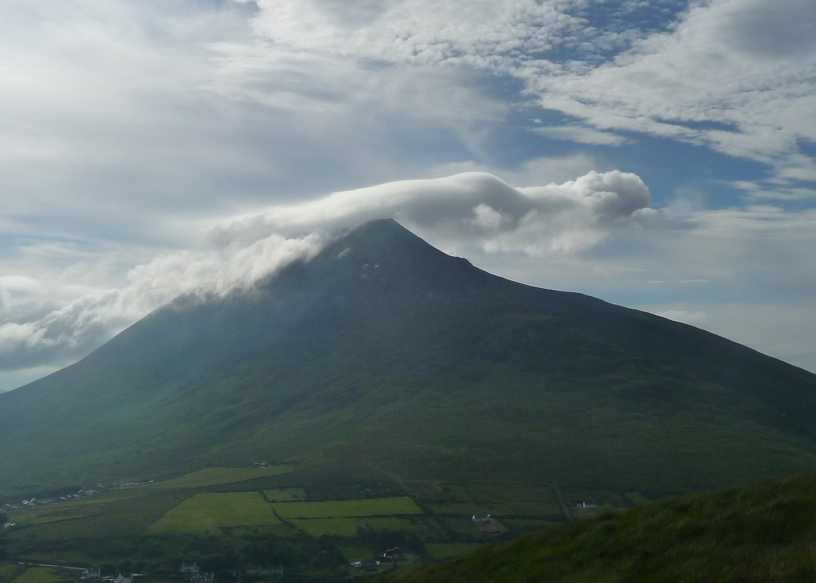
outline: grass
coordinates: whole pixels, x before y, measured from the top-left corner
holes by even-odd
[[[271,507],[258,492],[240,492],[238,493],[212,494],[197,494],[185,500],[167,513],[151,527],[150,532],[157,533],[218,534],[221,528],[238,527],[269,526],[281,524]]]
[[[484,545],[477,543],[426,543],[425,548],[429,555],[434,559],[441,560],[445,560],[466,555],[475,551]]]
[[[276,489],[270,489],[264,490],[264,495],[267,500],[279,502],[302,501],[306,499],[306,491],[302,488],[280,488]]]
[[[391,532],[413,532],[417,531],[418,527],[416,523],[409,519],[394,516],[382,517],[371,517],[358,520],[361,526],[378,532],[390,531]]]
[[[309,518],[296,518],[289,520],[299,529],[313,537],[330,536],[349,538],[357,537],[360,532],[366,530],[372,530],[378,532],[413,532],[417,530],[417,525],[410,520],[394,516],[377,517]]]
[[[357,519],[351,518],[313,518],[309,519],[292,519],[291,522],[299,529],[312,537],[331,536],[350,538],[356,537],[358,533],[359,524]]]
[[[422,514],[422,510],[411,497],[393,497],[389,498],[378,498],[351,500],[335,500],[315,502],[294,502],[274,503],[273,506],[280,516],[287,518],[329,518],[352,517],[383,516]]]
[[[16,565],[12,564],[0,564],[0,583],[7,583],[13,580],[20,572],[21,568]]]
[[[111,540],[116,538],[138,536],[144,534],[150,526],[180,502],[183,498],[176,493],[158,491],[136,497],[112,501],[92,506],[93,512],[82,517],[31,525],[27,528],[15,529],[9,535],[10,541],[35,541],[49,547],[51,543],[67,541],[88,547],[94,545],[85,541]],[[59,504],[49,508],[49,512],[56,513],[61,512]]]
[[[12,583],[58,583],[64,580],[51,569],[35,567],[27,569],[25,572],[14,579]]]
[[[816,580],[816,477],[810,476],[763,484],[749,488],[704,495],[688,496],[580,521],[522,537],[513,542],[489,546],[449,564],[430,567],[398,576],[394,580],[404,583],[520,583],[528,581],[546,581],[554,583],[663,583],[709,581],[724,583],[802,583]]]
[[[348,543],[338,544],[338,547],[347,561],[364,560],[375,558],[378,554],[370,546],[359,544]]]
[[[208,468],[187,474],[178,478],[160,482],[157,487],[166,488],[199,488],[240,482],[290,473],[294,468],[289,465],[277,465],[264,468],[239,468],[217,467]]]
[[[70,520],[85,518],[101,513],[102,509],[86,506],[66,505],[44,507],[37,510],[23,513],[15,513],[14,517],[17,523],[21,525],[39,525]]]

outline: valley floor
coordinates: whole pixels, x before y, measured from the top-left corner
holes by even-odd
[[[601,509],[583,493],[571,493],[568,503],[557,484],[533,486],[496,482],[460,484],[433,482],[396,483],[350,473],[344,481],[287,464],[263,464],[242,468],[209,468],[158,482],[135,482],[99,485],[94,489],[7,500],[2,507],[9,518],[8,527],[0,532],[0,550],[9,562],[0,569],[0,583],[53,583],[79,580],[83,569],[101,568],[101,575],[141,573],[151,576],[138,581],[187,581],[207,583],[206,573],[219,573],[219,581],[235,579],[239,571],[244,580],[323,580],[376,574],[444,560],[471,553],[482,545],[561,523],[577,514],[590,514]],[[610,497],[607,502],[630,505],[634,500]],[[195,565],[198,574],[180,571],[182,564]],[[59,565],[69,568],[55,569],[41,565]]]

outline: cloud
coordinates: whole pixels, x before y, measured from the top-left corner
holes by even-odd
[[[630,50],[609,61],[574,71],[564,68],[552,74],[533,70],[523,73],[543,106],[573,115],[595,128],[636,131],[703,145],[736,157],[744,157],[774,166],[780,175],[796,178],[811,175],[815,160],[799,153],[798,140],[816,137],[816,108],[814,76],[816,69],[816,45],[812,32],[816,23],[816,8],[810,0],[770,3],[760,0],[719,0],[692,4],[687,14],[671,30],[637,39]]]
[[[629,141],[628,139],[612,132],[600,131],[589,127],[572,125],[565,126],[541,127],[531,130],[536,134],[553,139],[585,144],[598,145],[620,145]]]
[[[274,207],[263,213],[240,218],[213,231],[212,238],[222,243],[242,240],[270,232],[292,234],[350,227],[375,218],[393,217],[433,240],[448,243],[461,251],[464,246],[476,245],[486,250],[513,250],[535,255],[554,251],[575,252],[595,244],[604,238],[608,230],[631,219],[650,204],[650,191],[637,175],[618,171],[591,172],[575,180],[536,187],[514,188],[491,174],[471,172],[444,178],[394,182],[373,187],[335,193],[312,201]]]
[[[632,219],[637,211],[649,205],[649,190],[634,174],[613,171],[605,173],[591,172],[573,181],[532,188],[515,189],[490,174],[468,173],[445,178],[397,182],[351,191],[339,192],[308,202],[272,207],[265,212],[225,222],[211,230],[208,246],[167,253],[129,269],[121,287],[94,291],[34,319],[0,323],[0,369],[25,369],[53,362],[66,362],[79,358],[149,312],[184,294],[226,294],[236,289],[247,289],[294,260],[313,257],[332,235],[375,218],[394,217],[438,241],[459,247],[476,246],[488,252],[499,250],[539,255],[554,252],[575,253],[600,242],[611,230]],[[40,284],[26,277],[6,277],[0,280],[0,298],[12,297],[14,290],[38,290]]]
[[[0,324],[0,369],[19,370],[55,363],[66,363],[83,356],[132,323],[179,296],[191,294],[204,295],[223,295],[237,289],[246,289],[295,260],[310,257],[318,252],[322,243],[319,237],[312,235],[299,238],[286,238],[273,234],[246,245],[234,245],[221,248],[183,251],[163,255],[129,270],[122,287],[89,293],[34,320]]]
[[[816,160],[799,150],[800,139],[816,140],[816,108],[814,76],[816,69],[816,9],[810,0],[792,0],[780,4],[759,0],[721,0],[688,3],[687,11],[654,2],[651,18],[644,18],[642,4],[622,2],[607,9],[614,18],[603,27],[594,24],[606,7],[576,0],[539,2],[532,0],[452,0],[442,3],[425,0],[396,0],[355,3],[354,7],[331,0],[270,0],[261,2],[254,20],[255,33],[276,47],[366,62],[386,63],[404,70],[406,66],[467,67],[520,78],[543,107],[570,115],[582,123],[539,128],[534,131],[552,139],[590,145],[620,145],[628,141],[615,130],[644,133],[708,147],[731,156],[746,158],[769,165],[778,176],[794,180],[812,180]]]

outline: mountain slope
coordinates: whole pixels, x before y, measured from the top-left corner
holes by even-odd
[[[556,528],[537,534],[525,536],[511,543],[484,548],[469,556],[447,564],[423,568],[388,579],[392,583],[583,583],[710,581],[742,583],[803,582],[816,580],[816,519],[816,477],[805,476],[714,494],[681,498]]]
[[[433,248],[392,220],[370,222],[331,244],[310,262],[294,264],[253,290],[219,298],[183,298],[145,318],[77,364],[0,398],[1,457],[0,491],[119,478],[142,478],[215,464],[245,463],[255,459],[285,459],[342,470],[352,461],[395,479],[468,480],[482,478],[540,484],[553,479],[574,488],[663,493],[732,483],[816,467],[816,431],[810,422],[816,409],[816,376],[701,330],[578,294],[537,289],[495,277]]]

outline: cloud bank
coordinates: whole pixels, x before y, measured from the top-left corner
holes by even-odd
[[[435,241],[457,248],[475,247],[489,253],[501,250],[539,256],[555,253],[577,253],[596,245],[615,229],[623,228],[649,208],[650,192],[637,175],[616,171],[603,173],[593,172],[565,183],[515,189],[489,173],[466,173],[445,178],[396,182],[351,191],[339,192],[308,202],[272,207],[265,212],[224,222],[210,230],[207,246],[166,254],[129,269],[123,287],[89,293],[38,318],[0,324],[0,369],[20,369],[79,358],[125,327],[182,294],[225,294],[236,289],[247,289],[293,261],[314,257],[325,241],[344,230],[375,218],[394,217]],[[24,277],[0,278],[0,298],[11,311],[13,299],[21,293],[37,289],[38,283]]]
[[[212,294],[223,295],[237,289],[246,289],[293,261],[312,257],[321,248],[321,240],[316,234],[298,238],[286,238],[273,234],[246,245],[231,245],[216,249],[204,249],[185,251],[160,256],[147,263],[133,267],[126,275],[126,280],[120,288],[96,291],[79,298],[34,320],[0,323],[0,369],[14,370],[31,368],[51,363],[66,363],[82,357],[137,320],[179,296],[193,294],[204,296]],[[0,298],[11,294],[22,281],[0,281]]]

